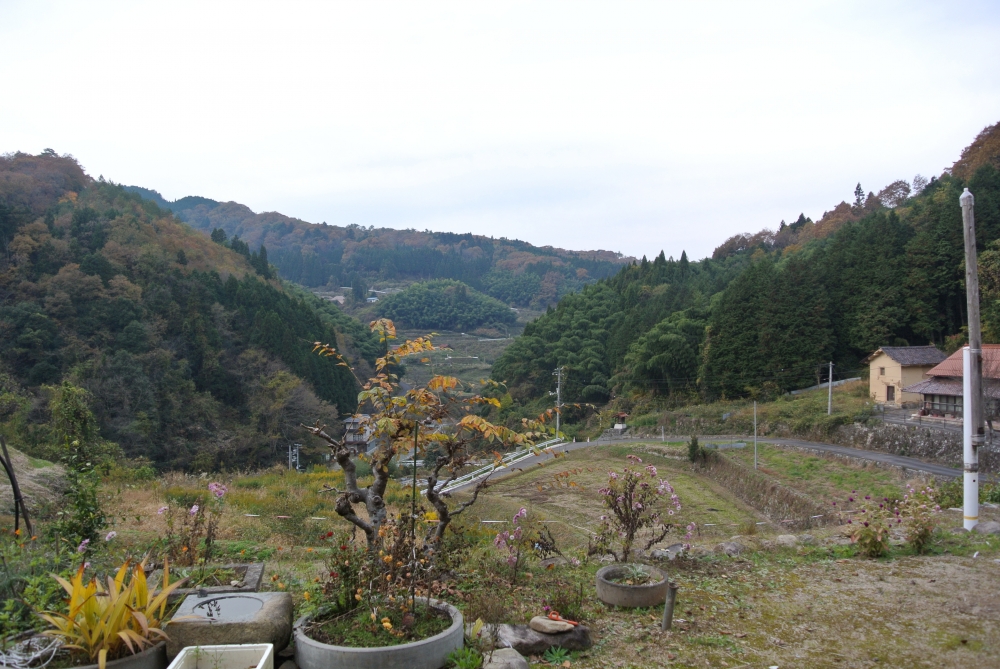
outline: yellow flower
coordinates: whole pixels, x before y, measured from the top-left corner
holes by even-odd
[[[355,599],[358,601],[362,600],[361,599],[361,595],[359,594],[355,594]]]
[[[386,575],[386,580],[387,582],[391,582],[392,578],[391,575]]]
[[[313,552],[313,550],[311,547],[306,549],[306,552]]]
[[[303,595],[305,600],[308,601],[311,599],[311,594],[307,591],[303,593]]]
[[[376,615],[373,611],[370,615],[371,620],[374,621],[376,620]]]
[[[21,534],[21,529],[18,529],[14,531],[15,536],[20,536]]]
[[[387,630],[392,630],[392,626],[391,622],[385,621],[382,622],[383,627]]]

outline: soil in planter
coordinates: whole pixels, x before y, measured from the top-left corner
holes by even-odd
[[[621,585],[636,586],[650,584],[653,580],[649,573],[642,569],[625,567],[621,571],[605,579],[610,582]]]
[[[57,652],[49,663],[45,665],[45,669],[71,669],[75,667],[79,667],[98,664],[97,659],[91,660],[87,654],[81,651],[75,651],[62,648]],[[133,655],[126,647],[113,656],[109,655],[107,661],[110,662],[132,656]]]
[[[415,616],[411,618],[398,611],[379,611],[372,621],[371,610],[366,607],[359,607],[345,613],[326,615],[315,620],[303,631],[313,640],[332,645],[367,648],[400,645],[431,637],[447,630],[453,624],[450,615],[444,611],[418,603]],[[387,629],[383,621],[386,617],[391,628]]]

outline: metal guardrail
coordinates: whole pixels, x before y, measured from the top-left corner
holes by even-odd
[[[437,489],[438,493],[450,492],[485,478],[498,470],[507,468],[525,459],[536,455],[540,452],[564,442],[563,438],[556,438],[541,443],[534,446],[511,452],[504,456],[498,464],[490,464],[475,470],[456,479],[442,488]],[[427,480],[417,482],[421,487],[421,494],[426,494],[427,486]]]

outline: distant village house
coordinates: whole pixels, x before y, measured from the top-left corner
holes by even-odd
[[[862,361],[870,367],[870,395],[876,403],[892,406],[902,406],[907,403],[918,403],[924,400],[920,391],[913,391],[909,387],[926,379],[931,369],[946,359],[946,355],[935,347],[928,346],[892,347],[881,347]]]
[[[961,348],[946,359],[928,371],[926,379],[903,388],[903,392],[910,395],[917,394],[921,397],[920,412],[921,416],[931,416],[945,418],[961,418],[963,414],[963,354]],[[983,370],[983,391],[985,398],[985,411],[987,416],[995,416],[1000,394],[1000,344],[984,344],[982,348]]]

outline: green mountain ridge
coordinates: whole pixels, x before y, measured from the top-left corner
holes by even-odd
[[[443,279],[458,280],[479,291],[514,306],[546,306],[596,280],[615,274],[629,258],[610,251],[572,251],[550,247],[537,247],[522,241],[465,234],[367,227],[314,224],[273,212],[257,213],[236,202],[223,203],[195,195],[168,202],[157,191],[129,185],[129,190],[170,210],[189,225],[208,234],[219,228],[231,239],[235,235],[255,248],[265,246],[281,277],[308,287],[351,285],[376,281],[410,282]]]

